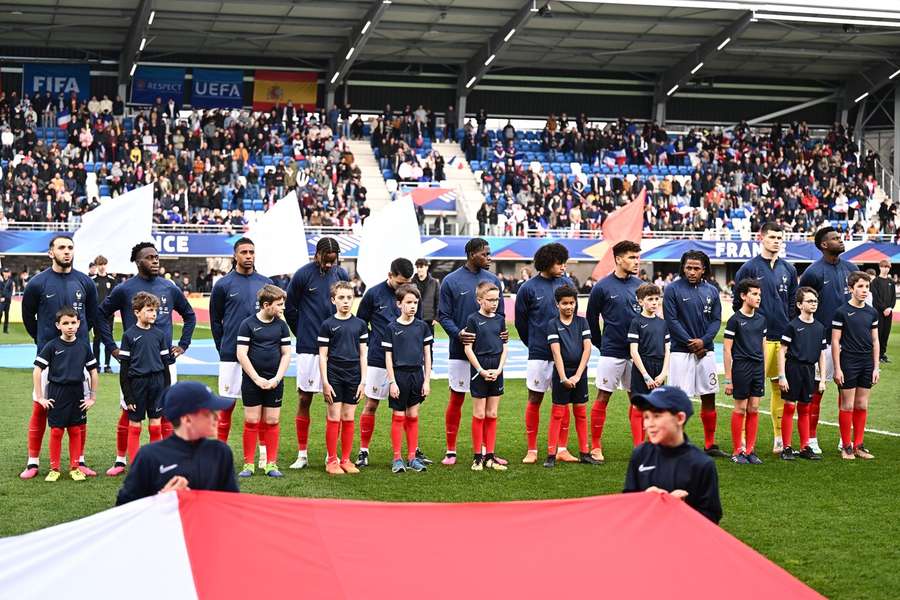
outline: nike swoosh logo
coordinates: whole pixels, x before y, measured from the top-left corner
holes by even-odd
[[[478,322],[478,325],[481,326],[485,324],[487,322],[485,321],[483,322]]]
[[[339,326],[331,328],[331,331],[334,332],[341,328],[341,326]]]
[[[848,312],[848,316],[852,316],[854,315],[856,311],[852,311],[854,312]]]
[[[159,466],[159,470],[160,474],[163,474],[168,472],[174,469],[179,465],[177,464],[178,463],[166,466],[165,467],[161,465]]]
[[[611,294],[610,299],[614,299],[618,297],[618,295],[612,295]]]
[[[238,293],[233,293],[228,295],[230,296],[228,297],[233,297],[238,295]]]
[[[314,288],[308,288],[308,290],[309,292],[313,292],[317,290],[317,287],[312,287]]]
[[[683,301],[686,302],[690,300],[690,298],[684,298],[683,296]]]
[[[644,325],[640,325],[641,330],[642,329],[647,327],[649,325],[647,324],[642,324]]]
[[[823,285],[826,285],[830,283],[830,280],[824,280],[823,283]]]
[[[462,293],[461,291],[459,295],[461,296],[465,295],[469,293],[469,291],[463,291]]]
[[[66,350],[59,350],[54,352],[55,355],[58,355],[64,352]]]
[[[745,320],[744,322],[740,322],[739,325],[742,327],[746,325],[747,323]]]
[[[396,335],[402,335],[404,332],[404,330],[400,330],[395,332]]]
[[[639,465],[639,472],[645,472],[653,470],[657,467],[655,466],[645,466],[643,464]]]
[[[540,297],[536,297],[535,299],[536,301],[540,301],[545,297],[541,296]]]
[[[799,332],[804,330],[806,328],[798,328],[797,331]]]
[[[55,294],[48,294],[47,293],[46,298],[51,298],[55,296]]]
[[[262,329],[262,327],[257,327],[253,329],[254,332],[258,331]]]
[[[134,341],[136,342],[137,341],[143,337],[142,335],[135,337]]]

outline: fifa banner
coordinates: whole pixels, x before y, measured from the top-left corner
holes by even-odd
[[[157,98],[161,98],[164,105],[168,103],[169,99],[174,99],[175,103],[180,106],[183,102],[185,72],[185,68],[169,68],[138,66],[132,79],[131,100],[132,104],[147,105],[154,104]]]
[[[308,110],[316,109],[318,72],[302,72],[267,70],[257,69],[254,76],[253,110],[262,111],[267,111],[271,109],[278,103],[282,106],[286,105],[288,101],[292,101],[294,106],[302,106]]]
[[[48,91],[55,97],[62,93],[67,99],[74,93],[80,100],[87,100],[91,97],[90,80],[90,66],[86,64],[45,64],[25,63],[23,70],[22,90],[23,96],[31,97],[36,93],[43,94]]]
[[[205,69],[196,68],[192,70],[191,105],[195,108],[243,108],[243,70],[235,70]]]

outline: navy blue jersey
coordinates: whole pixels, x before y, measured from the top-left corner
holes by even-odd
[[[766,318],[757,311],[752,316],[748,316],[737,310],[728,320],[724,332],[724,338],[733,340],[732,349],[732,358],[735,360],[756,361],[760,362],[764,361],[763,343],[766,338],[767,326]]]
[[[665,321],[658,317],[649,317],[639,314],[631,321],[628,333],[628,344],[638,343],[638,352],[642,359],[649,358],[663,360],[665,356],[665,349],[669,342],[670,338]]]
[[[559,344],[562,360],[566,368],[578,368],[584,350],[583,341],[590,338],[591,334],[590,328],[585,318],[575,315],[569,325],[564,324],[559,317],[554,317],[547,323],[545,331],[548,345]]]
[[[815,316],[816,320],[824,325],[826,338],[830,345],[832,322],[835,312],[840,306],[850,300],[851,293],[846,281],[852,272],[859,270],[856,265],[848,261],[841,259],[834,265],[820,258],[808,267],[801,276],[799,285],[812,287],[819,293],[818,306]]]
[[[742,279],[751,279],[757,281],[760,286],[761,302],[758,312],[767,320],[767,340],[779,341],[794,311],[794,305],[797,287],[797,273],[794,266],[782,258],[777,258],[773,267],[770,261],[758,255],[742,265],[735,276],[735,287]],[[738,294],[734,292],[733,307],[736,313],[742,306],[742,300]]]
[[[257,294],[262,287],[273,282],[270,279],[256,272],[245,276],[233,269],[213,286],[209,304],[210,324],[215,345],[221,361],[232,362],[236,361],[236,339],[238,329],[243,320],[257,313],[259,309]]]
[[[697,285],[693,285],[684,278],[680,278],[665,287],[664,291],[663,308],[664,316],[671,339],[671,351],[689,353],[687,343],[689,339],[703,339],[705,350],[712,351],[714,339],[718,332],[721,324],[721,304],[717,289],[710,283],[702,281]]]
[[[85,274],[75,270],[68,273],[56,273],[50,267],[29,280],[23,293],[22,306],[22,317],[25,328],[37,345],[39,352],[48,341],[59,337],[59,331],[55,325],[55,316],[58,310],[66,306],[72,307],[78,314],[80,322],[76,337],[88,341],[88,332],[94,327],[97,315],[97,291],[93,281]]]
[[[172,346],[173,319],[172,314],[173,310],[182,317],[183,327],[178,346],[185,350],[189,347],[196,324],[196,317],[193,309],[180,289],[171,281],[163,277],[144,278],[136,275],[114,288],[100,306],[99,328],[103,342],[108,348],[113,349],[117,347],[112,334],[111,319],[118,310],[123,322],[123,328],[127,330],[136,324],[136,317],[132,308],[132,300],[139,291],[148,292],[158,297],[160,302],[154,326],[164,334],[167,345]]]
[[[809,364],[814,364],[818,362],[821,353],[826,347],[825,329],[823,325],[814,319],[809,324],[798,317],[792,320],[786,327],[781,339],[782,343],[787,345],[787,358],[798,362]]]
[[[248,359],[260,377],[267,379],[275,377],[278,371],[282,354],[282,347],[291,345],[290,331],[287,324],[281,319],[275,319],[267,323],[260,320],[255,314],[243,320],[239,328],[235,344],[248,346]]]
[[[386,328],[389,323],[396,320],[400,316],[400,312],[395,295],[396,290],[385,281],[366,289],[357,309],[357,317],[361,319],[371,327],[371,331],[367,351],[367,365],[380,368],[385,368],[384,349],[381,343]]]
[[[877,330],[878,324],[878,314],[873,307],[865,304],[861,307],[855,307],[848,302],[839,307],[835,312],[832,322],[832,328],[842,330],[840,344],[842,352],[871,355],[873,350],[872,330]]]
[[[299,354],[317,354],[318,348],[316,340],[319,329],[324,321],[335,313],[336,308],[331,301],[330,290],[332,285],[340,281],[349,281],[349,276],[341,266],[334,265],[324,273],[315,261],[306,264],[295,272],[288,287],[286,305],[284,315],[290,329],[296,337],[296,349]]]
[[[391,352],[394,367],[424,367],[425,348],[433,343],[433,336],[427,324],[419,319],[414,319],[410,324],[404,324],[395,320],[388,324],[382,342],[385,352]]]
[[[528,347],[528,360],[551,360],[550,350],[544,335],[544,330],[547,322],[558,314],[554,293],[556,289],[564,285],[575,287],[571,279],[566,276],[550,279],[539,274],[527,280],[517,290],[515,300],[515,326],[521,341]]]
[[[53,383],[62,385],[81,384],[84,380],[84,369],[93,370],[97,368],[97,364],[87,340],[76,337],[72,342],[65,342],[60,336],[46,342],[38,353],[33,365],[43,369],[49,368],[48,380]]]
[[[627,336],[631,321],[641,310],[635,294],[636,290],[643,282],[637,277],[630,275],[625,279],[621,279],[612,273],[596,283],[591,289],[586,314],[587,320],[590,326],[592,344],[600,350],[602,355],[615,358],[626,358],[630,357]],[[599,319],[602,315],[603,321],[603,329],[601,334]]]
[[[497,277],[489,271],[483,269],[473,272],[462,266],[446,276],[441,283],[438,313],[438,321],[447,333],[449,337],[449,359],[466,360],[464,349],[458,338],[459,332],[465,327],[468,316],[479,309],[476,296],[476,288],[483,280],[494,284],[502,291],[502,287]],[[498,314],[505,315],[504,303],[502,293],[497,310]]]
[[[164,372],[170,362],[170,348],[164,334],[154,326],[147,329],[134,325],[125,331],[122,336],[120,352],[120,360],[128,363],[128,377],[135,377],[145,376],[154,373]]]
[[[336,316],[330,317],[323,322],[317,337],[319,347],[328,347],[328,361],[338,366],[358,367],[360,360],[360,345],[368,343],[369,335],[366,323],[361,319],[352,315],[347,319],[340,319]]]
[[[473,351],[476,356],[501,356],[505,342],[500,337],[502,331],[506,330],[505,316],[497,313],[490,317],[483,315],[478,311],[467,318],[465,330],[476,334],[476,338],[473,344]]]

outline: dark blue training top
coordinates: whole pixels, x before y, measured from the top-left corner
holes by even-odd
[[[812,287],[819,293],[818,306],[815,316],[816,320],[823,324],[827,341],[830,346],[832,322],[835,311],[843,304],[849,301],[851,294],[846,280],[852,272],[859,270],[856,265],[840,258],[834,266],[823,259],[819,259],[808,267],[801,276],[799,285]]]
[[[93,329],[97,315],[97,291],[93,281],[85,274],[75,270],[68,273],[56,273],[50,267],[29,280],[23,293],[22,306],[23,323],[29,335],[34,339],[39,352],[50,339],[59,338],[59,331],[55,325],[55,316],[58,310],[65,306],[70,306],[78,313],[80,324],[75,337],[88,341],[88,332]]]
[[[689,353],[687,341],[694,338],[703,339],[705,350],[712,351],[714,339],[721,325],[721,305],[717,289],[710,283],[702,281],[697,285],[690,284],[686,278],[680,278],[665,287],[664,293],[663,312],[671,339],[671,352]]]
[[[546,325],[546,336],[548,345],[559,344],[562,360],[566,368],[577,368],[581,361],[584,349],[583,341],[591,336],[590,328],[585,318],[575,315],[569,325],[564,324],[559,317],[552,318]]]
[[[779,341],[782,334],[794,311],[797,283],[797,273],[794,266],[782,258],[777,258],[773,269],[769,260],[758,255],[742,265],[736,274],[735,285],[743,279],[752,279],[757,281],[761,287],[761,303],[758,311],[767,320],[767,340]],[[742,305],[742,299],[734,292],[733,307],[737,312]]]
[[[592,287],[587,307],[586,317],[590,327],[592,344],[601,351],[601,355],[616,358],[630,358],[627,335],[631,321],[641,311],[635,293],[638,287],[643,283],[638,277],[630,275],[625,279],[618,278],[614,272],[599,281]],[[603,316],[603,329],[601,334],[599,319]]]
[[[465,330],[476,334],[476,338],[473,344],[473,351],[476,356],[492,356],[499,357],[503,351],[504,342],[500,336],[502,331],[506,330],[505,316],[495,313],[492,317],[488,317],[476,311],[467,318]]]
[[[235,344],[248,346],[248,359],[260,377],[267,379],[275,377],[278,371],[282,354],[282,347],[291,345],[290,331],[287,324],[281,319],[275,319],[268,323],[261,321],[255,314],[243,320],[239,328]]]
[[[459,332],[464,328],[469,315],[479,310],[476,297],[476,288],[480,282],[487,281],[492,283],[502,290],[499,280],[494,274],[481,268],[478,272],[473,272],[462,266],[446,276],[441,283],[438,310],[438,320],[449,336],[449,359],[466,360],[464,349],[458,338]],[[501,293],[500,301],[497,310],[498,314],[505,316],[504,301]]]
[[[808,364],[816,364],[826,346],[825,329],[823,325],[814,319],[811,323],[807,323],[796,317],[786,327],[781,339],[782,343],[787,344],[787,359]]]
[[[97,368],[97,362],[92,353],[89,343],[84,339],[76,338],[71,342],[67,342],[58,337],[45,343],[39,352],[33,364],[42,370],[49,367],[48,380],[53,383],[63,385],[81,384],[84,380],[84,369],[93,370]]]
[[[320,329],[317,340],[319,347],[328,347],[328,364],[345,368],[359,368],[360,362],[360,345],[368,342],[369,337],[367,325],[362,319],[351,315],[348,319],[340,319],[336,316],[330,317],[324,321]]]
[[[852,305],[848,302],[839,307],[833,316],[832,327],[841,330],[840,351],[857,355],[871,355],[873,350],[872,330],[877,330],[878,324],[878,314],[873,307],[866,305],[859,308]]]
[[[299,354],[318,354],[318,348],[316,337],[323,321],[334,314],[336,309],[331,301],[330,290],[332,285],[339,281],[350,281],[347,273],[340,265],[335,265],[323,273],[317,263],[313,261],[303,266],[294,273],[288,288],[284,318],[296,338],[296,349]]]
[[[247,318],[258,312],[257,292],[264,286],[273,283],[270,279],[256,272],[244,276],[233,269],[213,286],[209,304],[210,324],[215,345],[221,361],[236,362],[236,339],[239,326]]]
[[[396,290],[385,281],[366,289],[357,309],[357,317],[372,327],[367,350],[367,365],[385,369],[384,352],[381,342],[387,325],[399,317],[400,313],[395,294]]]
[[[649,317],[639,314],[631,321],[628,333],[628,344],[638,343],[638,352],[642,359],[649,358],[660,360],[664,359],[666,346],[669,342],[670,338],[665,321],[658,317]]]
[[[764,358],[763,343],[766,338],[767,323],[766,318],[757,311],[750,317],[739,311],[733,314],[727,322],[724,332],[724,338],[733,340],[732,349],[732,359],[738,360],[762,362]]]
[[[521,340],[528,348],[528,360],[551,360],[551,354],[544,335],[544,329],[547,322],[558,314],[554,293],[556,289],[564,285],[574,286],[573,280],[566,276],[550,279],[539,274],[524,282],[522,286],[516,291],[515,306],[515,326]]]
[[[163,372],[170,363],[170,348],[163,333],[154,327],[147,329],[134,325],[125,331],[122,336],[120,352],[120,360],[128,363],[128,377],[138,377]]]
[[[427,324],[419,319],[414,319],[410,324],[403,324],[398,321],[393,321],[388,324],[382,344],[386,352],[392,353],[393,367],[424,367],[425,348],[433,343],[433,336]]]
[[[194,311],[181,290],[171,281],[163,277],[144,278],[136,275],[114,288],[100,306],[99,330],[103,341],[107,348],[113,349],[117,347],[112,334],[112,328],[109,319],[118,311],[121,316],[125,331],[135,325],[136,319],[132,306],[132,300],[137,293],[142,291],[152,293],[161,300],[154,326],[163,333],[167,344],[171,347],[173,326],[172,311],[177,312],[182,317],[183,327],[178,346],[185,350],[189,347],[196,324],[196,317]]]

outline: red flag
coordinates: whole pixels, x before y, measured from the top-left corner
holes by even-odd
[[[646,197],[646,188],[640,192],[639,196],[628,204],[617,209],[609,215],[602,225],[603,242],[601,244],[598,262],[592,274],[592,278],[596,281],[607,275],[613,270],[615,265],[611,247],[621,241],[630,240],[640,244],[642,238],[643,220],[643,215]]]

